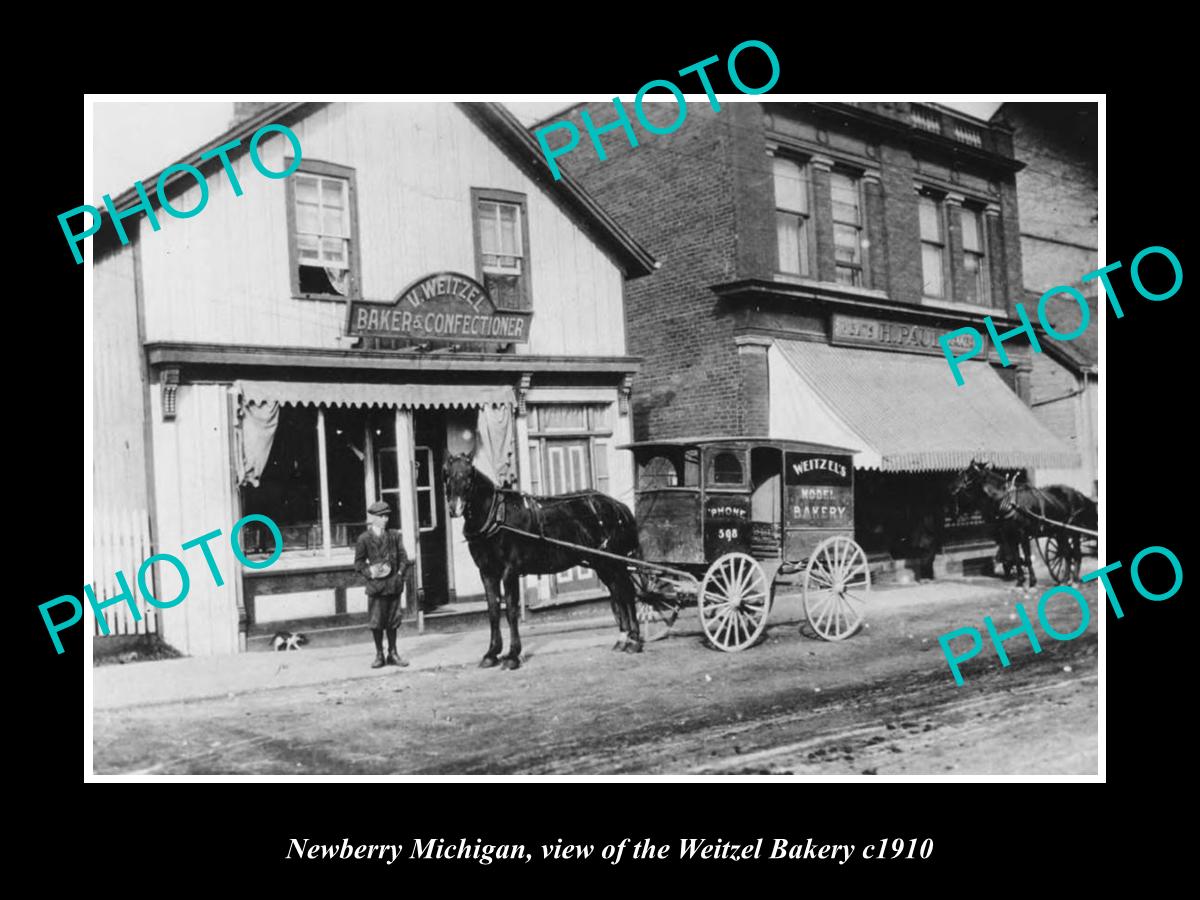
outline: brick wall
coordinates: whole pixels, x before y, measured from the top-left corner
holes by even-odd
[[[1072,286],[1087,296],[1091,321],[1084,333],[1063,348],[1073,356],[1094,366],[1098,360],[1098,318],[1104,312],[1096,281],[1081,283],[1081,276],[1100,267],[1097,249],[1098,202],[1096,104],[1077,103],[1007,103],[998,116],[1013,130],[1014,155],[1027,166],[1015,176],[1021,215],[1020,245],[1023,259],[1024,304],[1031,318],[1035,318],[1038,299],[1043,292],[1058,285]],[[1082,467],[1039,473],[1039,483],[1065,482],[1091,494],[1094,490],[1098,459],[1095,379],[1089,375],[1090,389],[1086,395],[1035,407],[1035,414],[1049,429],[1081,453]],[[1034,401],[1059,397],[1079,388],[1079,377],[1045,352],[1033,356],[1032,389]],[[1071,332],[1080,324],[1081,308],[1066,296],[1053,299],[1046,307],[1047,318],[1059,332]]]
[[[921,300],[923,283],[917,198],[914,188],[915,169],[911,155],[903,149],[885,144],[880,149],[881,174],[884,197],[884,222],[887,236],[888,270],[889,279],[885,286],[891,298],[899,302],[917,305]]]
[[[1078,385],[1076,375],[1043,352],[1034,367],[1031,380],[1033,402],[1059,398],[1076,390]],[[1035,415],[1047,428],[1070,444],[1073,449],[1080,450],[1078,426],[1076,412],[1080,401],[1076,398],[1070,398],[1034,407]]]
[[[626,322],[629,353],[645,358],[632,395],[635,438],[741,432],[740,369],[733,333],[734,316],[707,287],[735,277],[739,243],[734,224],[738,200],[729,163],[733,140],[746,141],[745,132],[731,132],[730,103],[714,113],[707,104],[689,103],[687,119],[677,131],[667,135],[649,134],[637,123],[631,99],[625,102],[640,144],[631,149],[622,130],[599,136],[608,160],[600,161],[576,109],[567,117],[580,128],[580,144],[557,162],[575,178],[661,263],[658,273],[626,283]],[[677,104],[648,102],[643,105],[649,122],[667,128],[677,116]],[[585,105],[597,128],[617,118],[611,102]],[[744,186],[762,193],[762,180],[752,172],[740,172]],[[749,261],[762,253],[761,240],[742,242]],[[736,104],[756,110],[757,104]]]
[[[763,433],[766,429],[766,373],[739,352],[733,339],[740,313],[717,299],[710,286],[736,279],[771,278],[777,267],[774,202],[763,107],[760,103],[727,103],[717,113],[705,102],[689,102],[685,123],[671,134],[655,135],[641,127],[630,99],[624,104],[640,146],[631,149],[623,129],[599,135],[607,159],[601,161],[581,119],[584,108],[598,129],[618,118],[612,102],[587,103],[556,118],[570,120],[580,131],[579,145],[556,163],[576,178],[662,264],[658,273],[626,283],[627,343],[630,353],[646,358],[632,393],[635,435],[639,439],[706,433]],[[919,306],[923,295],[917,187],[923,172],[903,136],[880,139],[877,133],[846,121],[846,139],[815,133],[832,148],[856,140],[861,152],[877,153],[880,183],[865,185],[866,234],[870,240],[870,287],[886,290],[891,300]],[[1010,312],[1022,293],[1016,185],[1011,177],[1000,180],[1002,219],[991,238],[994,304]],[[835,281],[828,169],[813,164],[813,221],[816,227],[814,270],[822,281]],[[678,105],[672,100],[643,105],[651,124],[668,128],[678,116]],[[952,283],[961,266],[961,224],[952,211],[946,243],[953,261]],[[979,193],[987,182],[976,172],[962,175]],[[920,163],[950,177],[945,158]],[[552,149],[566,142],[562,131],[547,135]],[[825,115],[822,129],[834,121]]]

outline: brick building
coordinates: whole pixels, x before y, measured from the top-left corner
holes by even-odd
[[[993,117],[993,121],[1013,130],[1014,155],[1026,165],[1017,174],[1017,189],[1021,215],[1020,238],[1028,309],[1046,291],[1058,285],[1071,285],[1082,291],[1088,301],[1091,324],[1079,338],[1069,342],[1042,340],[1043,353],[1034,356],[1031,385],[1031,404],[1040,421],[1080,453],[1081,465],[1073,468],[1039,469],[1037,483],[1066,483],[1094,497],[1098,497],[1098,281],[1080,282],[1081,276],[1098,268],[1097,107],[1095,103],[1004,103]],[[1066,300],[1047,305],[1047,317],[1058,332],[1069,333],[1079,326],[1081,311],[1077,305]]]
[[[582,136],[576,150],[557,159],[661,262],[659,272],[625,285],[629,350],[646,360],[634,384],[634,432],[641,439],[707,434],[771,435],[856,448],[856,533],[875,561],[929,556],[936,546],[943,565],[985,554],[979,523],[948,516],[951,474],[975,457],[1012,470],[1075,465],[1078,457],[1030,413],[1032,353],[1022,337],[1005,343],[1013,365],[1002,367],[994,348],[963,366],[965,385],[957,387],[936,340],[941,334],[992,317],[1001,332],[1019,325],[1014,304],[1024,298],[1016,173],[1011,132],[939,107],[904,103],[765,103],[723,102],[720,111],[693,101],[682,126],[668,135],[638,129],[635,149],[619,127],[600,135],[607,159],[598,158],[580,114],[586,108],[596,129],[616,120],[611,102],[575,107],[551,118],[573,122]],[[645,104],[647,119],[661,130],[675,122],[679,107],[669,102]],[[553,149],[565,142],[562,130],[546,135]]]

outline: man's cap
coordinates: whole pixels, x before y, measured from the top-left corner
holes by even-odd
[[[385,501],[377,501],[369,506],[367,510],[368,514],[379,516],[390,516],[390,507]]]

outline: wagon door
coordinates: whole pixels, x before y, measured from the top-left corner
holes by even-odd
[[[712,446],[705,448],[704,459],[705,499],[704,507],[703,540],[705,560],[711,562],[730,552],[750,553],[752,546],[751,502],[749,479],[748,453],[745,448]]]

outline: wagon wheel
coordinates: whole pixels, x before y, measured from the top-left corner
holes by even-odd
[[[1070,566],[1071,560],[1066,550],[1056,537],[1051,535],[1044,538],[1044,547],[1040,544],[1035,543],[1051,577],[1058,584],[1064,583]]]
[[[630,576],[636,590],[637,601],[636,606],[640,635],[643,641],[658,641],[667,636],[678,615],[679,608],[662,597],[656,576],[643,570],[630,568]]]
[[[753,557],[741,552],[732,552],[721,557],[709,567],[701,586],[698,602],[701,624],[708,639],[715,647],[728,652],[743,650],[756,642],[764,630],[771,601],[771,587],[761,566]]]
[[[802,588],[805,613],[810,625],[817,635],[826,640],[843,640],[857,631],[861,625],[870,589],[870,574],[865,553],[855,541],[847,537],[838,535],[822,541],[814,552],[805,571]]]

